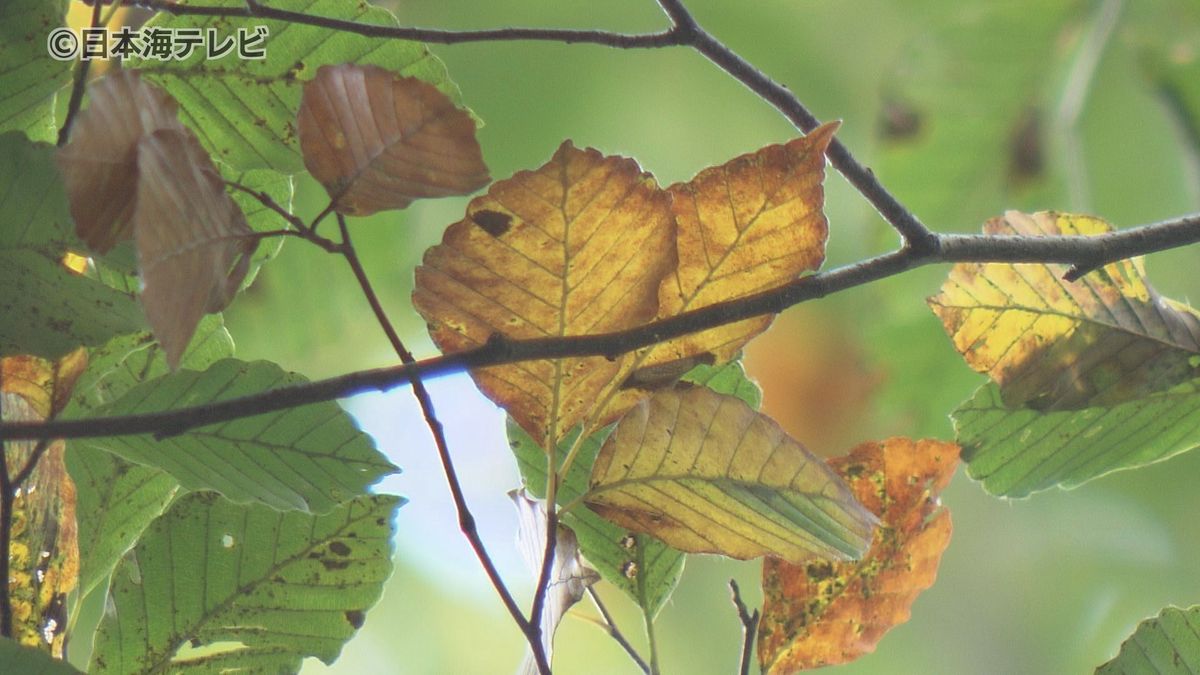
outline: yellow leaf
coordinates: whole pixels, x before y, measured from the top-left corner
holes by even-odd
[[[157,129],[185,130],[177,118],[177,104],[165,93],[140,79],[136,71],[119,70],[88,85],[89,106],[79,114],[71,130],[70,142],[58,151],[57,159],[64,181],[77,234],[96,252],[106,253],[116,242],[131,238],[131,224],[137,191],[139,141]]]
[[[75,487],[65,468],[63,441],[53,441],[44,451],[34,469],[20,486],[13,504],[9,553],[9,578],[0,591],[9,593],[14,619],[14,638],[23,644],[45,650],[57,658],[64,657],[67,617],[66,610],[67,596],[78,582],[79,564]],[[87,365],[87,350],[81,348],[54,362],[30,356],[13,356],[0,359],[0,411],[4,421],[42,421],[57,414],[67,404],[75,383]],[[24,470],[38,444],[33,441],[7,441],[1,444],[8,474],[12,477]]]
[[[1005,404],[1051,410],[1113,404],[1170,387],[1200,374],[1194,362],[1200,350],[1200,315],[1190,308],[1161,297],[1146,281],[1142,260],[1137,258],[1106,265],[1075,282],[1063,281],[1066,265],[958,263],[939,294],[928,301],[960,352],[975,370],[986,373],[999,384]],[[999,235],[1096,235],[1111,231],[1109,224],[1093,217],[1047,212],[1028,214],[1012,212],[986,222],[984,232]]]
[[[797,563],[815,558],[843,560],[859,558],[870,543],[876,519],[854,498],[843,481],[826,464],[784,433],[773,420],[754,411],[743,400],[701,387],[663,390],[637,405],[617,425],[596,458],[585,503],[600,515],[627,529],[650,534],[683,551],[720,554],[740,559],[769,555]]]
[[[579,150],[566,141],[547,164],[535,171],[524,171],[493,185],[487,195],[472,200],[465,219],[448,227],[441,244],[430,249],[417,271],[413,303],[428,322],[433,340],[444,353],[482,346],[493,333],[518,338],[580,335],[620,330],[642,324],[656,315],[658,283],[674,266],[671,243],[675,232],[666,195],[631,159],[604,156],[594,150]],[[591,412],[601,391],[628,375],[632,358],[591,357],[534,361],[475,370],[471,373],[484,393],[503,407],[543,448],[551,447]]]
[[[139,143],[138,160],[140,174],[133,223],[143,289],[140,298],[148,320],[172,370],[176,368],[203,314],[222,310],[237,292],[257,244],[242,212],[225,191],[223,182],[210,158],[190,132],[162,128]]]
[[[676,224],[678,268],[662,282],[658,317],[667,317],[776,288],[822,265],[828,224],[823,212],[825,151],[840,123],[822,125],[808,135],[783,145],[773,145],[734,159],[723,165],[703,170],[690,181],[669,187]],[[749,340],[767,328],[774,317],[765,316],[730,324],[673,340],[654,348],[643,366],[710,353],[718,364],[732,359]]]
[[[432,85],[413,77],[399,77],[381,67],[347,64],[321,67],[312,81],[306,83],[298,116],[299,138],[307,170],[324,185],[336,203],[336,210],[345,214],[368,215],[384,209],[405,208],[413,199],[466,194],[486,185],[490,179],[476,137],[473,119]]]
[[[771,559],[764,561],[763,576],[764,603],[757,652],[763,672],[774,675],[853,661],[874,649],[885,633],[910,617],[910,609],[918,594],[932,585],[952,529],[949,511],[941,508],[937,497],[953,476],[958,463],[959,448],[950,442],[894,438],[881,442],[864,443],[845,456],[829,460],[829,466],[844,477],[858,500],[880,518],[881,524],[867,554],[857,562],[812,562],[802,566]]]

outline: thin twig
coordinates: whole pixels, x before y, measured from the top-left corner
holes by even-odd
[[[619,629],[613,618],[599,597],[593,586],[588,586],[586,590],[593,603],[603,618],[602,626],[610,636],[618,643],[641,670],[645,675],[650,675],[650,667]]]
[[[67,113],[57,139],[57,146],[62,147],[68,142],[70,130],[81,107],[91,61],[81,57],[74,78],[72,90],[68,105]],[[101,14],[104,3],[97,1],[93,7],[91,25],[93,29],[98,28],[101,24]]]
[[[225,181],[226,185],[250,196],[254,198],[258,201],[265,207],[274,212],[298,230],[305,230],[306,226],[303,220],[273,199],[270,195],[263,191],[253,189],[236,181]]]
[[[1069,263],[1084,271],[1118,260],[1200,241],[1200,214],[1097,236],[1044,236],[939,235],[935,253],[925,253],[906,247],[843,267],[794,280],[775,289],[691,311],[631,329],[603,334],[512,340],[497,335],[480,347],[404,365],[354,372],[332,378],[283,387],[243,397],[161,412],[91,419],[0,423],[0,438],[76,438],[152,433],[179,433],[188,429],[377,390],[385,391],[405,383],[414,375],[425,378],[473,368],[535,360],[592,356],[614,357],[670,339],[761,315],[779,313],[788,307],[903,273],[926,265],[959,262],[1032,263]]]
[[[13,635],[13,612],[11,600],[10,569],[11,534],[14,497],[14,489],[9,474],[6,449],[3,457],[0,457],[0,636],[11,639]]]
[[[556,454],[552,451],[546,454],[551,465],[547,473],[547,486],[545,512],[547,517],[546,528],[546,542],[543,553],[541,567],[534,591],[534,596],[529,616],[530,622],[538,628],[540,641],[541,623],[552,572],[557,540],[557,532],[558,514],[555,502],[557,491],[557,477],[552,465]]]
[[[466,502],[446,441],[443,426],[437,417],[430,397],[418,373],[410,373],[407,378],[422,411],[426,423],[432,434],[457,513],[460,528],[470,544],[496,591],[515,622],[527,638],[540,672],[544,675],[550,675],[549,663],[541,643],[540,627],[536,613],[531,620],[524,617],[486,550],[477,530],[475,519]],[[344,216],[338,212],[336,216],[342,240],[341,251],[351,268],[376,318],[396,353],[404,364],[412,364],[416,360],[403,343],[381,304],[357,255]]]
[[[738,673],[742,675],[749,675],[753,654],[753,650],[761,612],[756,608],[753,612],[749,612],[740,595],[739,587],[734,579],[730,579],[728,584],[731,592],[731,597],[736,609],[738,618],[743,628],[743,640]]]

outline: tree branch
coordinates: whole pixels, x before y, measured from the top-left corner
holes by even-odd
[[[521,612],[490,557],[478,533],[475,519],[467,503],[448,448],[443,426],[437,417],[431,399],[418,373],[410,372],[407,377],[434,440],[456,511],[460,527],[513,620],[523,632],[531,648],[540,673],[550,675],[550,666],[541,642],[540,624],[536,612],[529,621]],[[416,360],[403,343],[381,304],[358,257],[343,215],[339,212],[336,217],[342,239],[341,252],[351,268],[376,318],[396,353],[404,364],[413,364]]]
[[[954,262],[1063,263],[1085,270],[1137,255],[1174,248],[1200,241],[1200,214],[1096,236],[937,235],[934,253],[924,253],[911,246],[826,272],[803,277],[775,289],[698,309],[628,330],[594,335],[512,340],[496,334],[486,343],[473,349],[393,367],[359,371],[332,378],[275,389],[248,396],[174,410],[116,417],[38,422],[0,422],[0,438],[78,438],[152,433],[166,436],[207,425],[377,390],[385,391],[409,381],[411,375],[425,378],[468,369],[533,360],[591,356],[614,357],[679,336],[761,315],[778,313],[794,305],[887,278],[921,266]]]
[[[731,597],[736,609],[739,620],[743,628],[743,642],[738,673],[742,675],[749,675],[755,639],[761,613],[756,608],[751,614],[741,598],[739,587],[734,579],[730,579],[728,584],[731,592]]]
[[[65,118],[57,139],[57,146],[62,147],[68,142],[70,130],[81,107],[91,60],[81,58],[75,73],[72,89]],[[101,25],[101,14],[103,7],[103,2],[96,2],[93,8],[90,26],[95,29]]]
[[[571,43],[588,43],[623,49],[668,47],[680,44],[680,37],[672,31],[644,34],[623,34],[597,30],[511,28],[459,31],[369,24],[274,8],[253,0],[246,0],[245,7],[222,7],[179,4],[170,0],[135,0],[133,4],[149,9],[180,15],[219,17],[250,17],[285,21],[290,23],[308,25],[375,38],[390,38],[440,44],[452,44],[489,41],[546,41]]]
[[[600,599],[593,586],[589,585],[586,590],[603,619],[603,627],[606,631],[624,650],[644,674],[650,675],[650,667],[619,629],[610,613]]]

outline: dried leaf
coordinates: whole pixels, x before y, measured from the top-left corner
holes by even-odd
[[[0,592],[8,592],[14,613],[14,639],[25,645],[45,650],[57,658],[64,656],[67,621],[67,595],[77,586],[80,564],[76,519],[76,489],[64,466],[64,442],[54,440],[44,451],[36,466],[22,485],[18,486],[11,516],[11,539],[9,547],[9,577]],[[74,384],[87,366],[87,351],[81,348],[54,362],[30,356],[17,356],[0,359],[0,417],[5,421],[42,421],[57,414],[69,401]],[[9,477],[25,469],[38,445],[36,441],[7,441],[1,444]]]
[[[417,271],[413,302],[428,322],[434,342],[445,353],[481,346],[494,334],[523,338],[579,335],[625,329],[646,322],[656,314],[659,281],[675,266],[670,246],[674,233],[667,197],[633,160],[577,149],[566,141],[547,164],[535,171],[523,171],[493,185],[488,194],[472,201],[465,219],[447,228],[442,244],[429,250]],[[504,407],[543,448],[552,446],[591,412],[601,391],[625,380],[632,358],[592,357],[542,360],[475,370],[471,374],[485,394]]]
[[[855,496],[882,521],[869,551],[861,561],[846,563],[820,561],[798,566],[771,559],[764,561],[763,576],[764,605],[757,651],[763,673],[785,673],[852,661],[871,651],[889,629],[909,619],[911,606],[919,593],[932,585],[951,532],[950,512],[939,507],[938,495],[952,477],[958,462],[958,446],[939,441],[893,438],[885,441],[866,443],[854,449],[849,455],[832,459],[828,465],[846,478]]]
[[[184,131],[163,129],[152,134],[139,144],[138,160],[141,173],[133,219],[143,290],[140,297],[148,319],[172,369],[176,368],[203,314],[222,310],[233,297],[245,275],[256,244],[244,216],[226,192],[213,163],[192,135]]]
[[[569,609],[583,598],[587,588],[600,580],[599,573],[586,565],[581,556],[578,542],[574,533],[568,528],[560,526],[557,531],[555,555],[547,589],[545,604],[540,621],[542,645],[548,661],[552,660],[553,637],[559,624]],[[536,582],[540,576],[546,544],[547,518],[545,509],[541,503],[529,498],[524,490],[509,492],[518,512],[518,547]],[[527,648],[525,658],[517,673],[537,675],[538,669],[531,650]]]
[[[73,126],[69,143],[58,151],[57,160],[64,179],[77,234],[97,253],[108,252],[116,242],[132,237],[131,225],[137,192],[139,141],[159,129],[185,130],[177,118],[177,105],[167,94],[142,80],[135,71],[119,70],[88,85],[89,106],[79,114]]]
[[[1048,411],[1114,404],[1168,388],[1200,374],[1195,355],[1200,352],[1200,313],[1162,297],[1147,283],[1141,258],[1110,264],[1074,282],[1064,282],[1065,265],[968,263],[955,265],[940,294],[928,300],[953,340],[956,348],[976,371],[988,373],[999,385],[1006,404]],[[1050,212],[1028,215],[1012,211],[985,224],[984,231],[989,234],[1054,235],[1096,235],[1111,231],[1109,224],[1091,217]]]
[[[751,409],[743,400],[699,386],[660,391],[624,416],[603,446],[595,462],[585,503],[594,511],[625,528],[654,535],[671,546],[687,552],[715,553],[741,559],[770,555],[799,563],[814,558],[852,560],[865,553],[877,520],[855,500],[842,480],[820,460],[783,432],[775,422]]]
[[[413,77],[400,77],[378,66],[344,65],[320,67],[314,80],[306,83],[298,116],[299,138],[306,168],[325,187],[335,201],[337,212],[354,215],[368,215],[381,210],[404,208],[415,199],[467,194],[486,185],[490,181],[475,134],[474,120],[431,84]]]
[[[782,145],[773,145],[704,170],[688,182],[669,187],[678,234],[677,244],[678,269],[663,280],[659,293],[660,319],[778,287],[822,265],[828,224],[823,212],[825,151],[840,123],[825,124],[806,136]],[[642,365],[658,364],[707,353],[714,355],[717,364],[732,359],[750,339],[767,328],[774,317],[763,316],[685,336],[655,347]]]

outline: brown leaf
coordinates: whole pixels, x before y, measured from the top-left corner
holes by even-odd
[[[9,578],[0,591],[8,593],[14,613],[14,638],[25,645],[46,650],[57,658],[64,657],[67,616],[66,610],[67,596],[78,583],[79,565],[75,487],[65,468],[63,441],[53,441],[45,450],[36,466],[17,493],[13,505],[9,554]],[[78,378],[87,367],[87,350],[81,348],[54,362],[30,356],[16,356],[0,359],[0,410],[4,421],[42,421],[57,414],[66,404]],[[6,441],[1,444],[8,474],[12,477],[24,469],[38,444],[34,441]]]
[[[799,566],[771,559],[764,561],[763,578],[764,603],[757,654],[764,673],[785,673],[852,661],[873,650],[886,631],[910,618],[910,607],[920,592],[932,585],[951,532],[950,512],[940,507],[937,496],[953,476],[958,463],[959,447],[940,441],[895,438],[861,445],[846,456],[833,459],[828,463],[846,479],[857,499],[883,521],[865,558],[854,563],[814,562]]]
[[[211,160],[190,132],[165,129],[156,131],[140,143],[138,157],[140,176],[133,222],[143,288],[140,298],[148,319],[172,369],[176,368],[203,314],[222,310],[237,292],[257,244],[243,214],[224,189],[224,184]]]
[[[773,145],[734,159],[721,166],[705,169],[690,181],[669,187],[677,226],[678,269],[661,283],[659,317],[663,318],[775,288],[821,266],[827,234],[827,221],[823,213],[825,151],[840,123],[823,124],[808,135],[783,145]],[[734,357],[751,338],[768,328],[774,316],[763,316],[685,336],[655,347],[642,365],[650,365],[707,353],[713,354],[718,365]]]
[[[445,354],[482,345],[494,334],[523,338],[579,335],[626,329],[643,323],[655,316],[659,282],[674,266],[671,244],[674,234],[667,197],[632,159],[604,156],[595,150],[579,150],[566,141],[547,164],[535,171],[523,171],[493,185],[487,195],[472,200],[465,219],[448,227],[441,244],[430,249],[417,271],[413,303],[428,322],[432,339]],[[545,449],[591,413],[599,394],[609,386],[618,387],[628,374],[632,358],[592,357],[535,361],[473,370],[472,375],[483,392],[504,408]]]
[[[185,129],[177,118],[177,104],[167,94],[142,80],[136,71],[119,70],[88,85],[89,106],[79,114],[71,130],[70,142],[58,151],[57,159],[64,181],[77,234],[97,253],[108,252],[116,242],[130,238],[138,175],[138,142],[157,129]]]
[[[1194,358],[1200,353],[1200,315],[1193,309],[1160,296],[1148,283],[1141,258],[1112,262],[1072,283],[1062,280],[1066,265],[977,263],[959,263],[953,268],[939,295],[929,299],[929,304],[942,321],[958,350],[973,369],[986,373],[999,385],[1006,405],[1056,410],[1115,404],[1170,387],[1200,374]],[[984,232],[998,235],[1096,235],[1112,231],[1107,222],[1087,216],[1049,212],[1028,214],[1012,211],[985,223]]]
[[[845,560],[859,558],[869,546],[876,521],[856,500],[833,470],[789,436],[771,419],[758,413],[739,398],[718,393],[706,387],[661,390],[626,414],[608,437],[595,460],[585,503],[595,512],[622,527],[655,536],[674,548],[688,552],[719,554],[741,559],[770,555],[796,562],[817,558]]]
[[[339,213],[365,216],[381,210],[403,208],[415,199],[466,194],[487,185],[489,178],[475,134],[475,125],[471,117],[430,84],[416,78],[400,77],[379,67],[348,64],[321,67],[312,81],[306,83],[298,116],[299,138],[306,168],[329,191]]]

